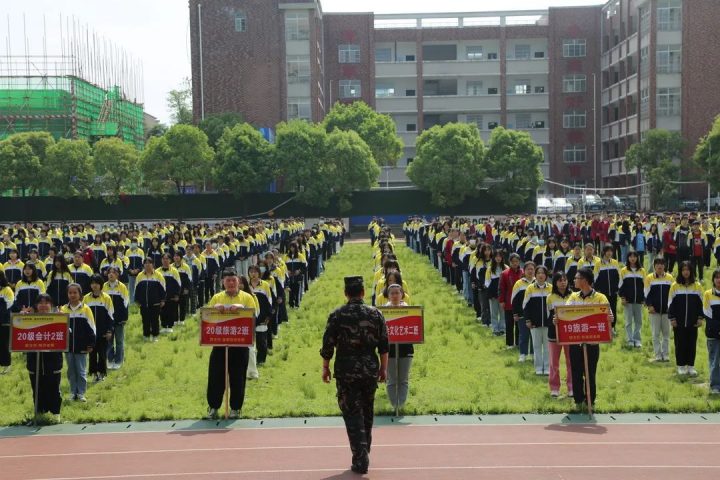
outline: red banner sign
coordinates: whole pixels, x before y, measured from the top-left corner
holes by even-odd
[[[609,317],[610,307],[606,305],[570,305],[556,307],[555,312],[557,321],[556,326],[558,344],[589,344],[608,343],[612,342],[612,329]]]
[[[220,312],[214,308],[203,308],[201,311],[200,345],[205,346],[224,346],[245,347],[253,345],[255,326],[254,309],[250,308],[241,308],[233,312],[229,311]]]
[[[14,352],[66,352],[69,346],[68,341],[68,328],[69,318],[68,314],[53,313],[49,314],[13,314],[11,322],[12,327],[10,349]]]
[[[409,306],[407,307],[378,307],[385,317],[388,331],[389,343],[396,344],[419,344],[424,343],[424,321],[423,308],[419,306]]]

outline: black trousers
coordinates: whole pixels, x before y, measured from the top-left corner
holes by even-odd
[[[455,268],[455,284],[456,288],[459,292],[463,290],[463,273],[462,266],[453,267]]]
[[[687,327],[679,325],[674,328],[674,341],[676,361],[677,366],[694,366],[695,362],[698,332],[698,328],[694,327]]]
[[[45,413],[49,412],[56,415],[60,414],[62,401],[60,388],[61,376],[61,372],[53,373],[41,374],[38,380],[38,388],[39,386],[37,412],[40,413]],[[34,372],[29,372],[29,377],[33,394],[35,396],[35,382],[36,380]]]
[[[698,272],[696,277],[701,283],[703,282],[704,266],[705,262],[703,256],[692,256],[690,260],[691,264],[691,270]]]
[[[104,375],[107,375],[107,358],[108,340],[101,334],[99,334],[96,341],[95,347],[89,355],[89,366],[88,373],[91,375],[97,373]]]
[[[11,365],[10,338],[10,325],[0,325],[0,367],[7,367]]]
[[[297,275],[295,276],[291,276],[288,281],[290,290],[289,301],[290,307],[299,307],[300,301],[300,291],[301,283],[303,280],[301,275]]]
[[[515,346],[519,345],[519,329],[514,320],[513,313],[514,312],[505,310],[504,312],[505,318],[505,323],[506,331],[505,329],[506,343],[507,346]]]
[[[164,305],[161,310],[160,314],[160,318],[161,324],[163,328],[173,328],[178,319],[178,301],[174,300],[167,299]]]
[[[617,309],[618,295],[616,294],[614,295],[608,295],[607,297],[610,304],[611,310],[613,314],[612,327],[614,329],[616,325],[617,319]]]
[[[267,357],[268,347],[268,336],[272,335],[269,330],[264,332],[256,331],[255,334],[255,338],[256,342],[255,346],[256,350],[256,361],[258,365],[265,363]]]
[[[189,295],[189,313],[194,314],[197,310],[199,304],[198,301],[198,291],[196,286],[192,286],[190,290]]]
[[[374,420],[374,403],[377,380],[373,378],[358,381],[336,380],[338,403],[343,416],[352,454],[352,464],[360,466],[367,466],[372,440],[372,428]]]
[[[247,372],[249,357],[249,349],[246,347],[228,347],[228,363],[230,396],[229,403],[232,410],[241,411],[244,402]],[[225,347],[214,347],[211,352],[209,364],[207,392],[207,400],[209,407],[216,409],[220,409],[225,391]]]
[[[573,396],[576,404],[580,403],[586,400],[586,386],[584,360],[583,349],[582,345],[570,345],[570,358],[572,374],[573,388]],[[591,399],[592,403],[595,404],[596,394],[596,372],[599,359],[600,351],[599,345],[593,345],[587,344],[588,362],[588,368]]]
[[[179,297],[178,308],[178,316],[177,320],[183,322],[184,322],[187,316],[189,304],[189,295],[182,295],[182,293]]]
[[[208,302],[215,293],[215,274],[205,279],[204,284],[204,300],[203,305]]]
[[[666,253],[665,252],[664,257],[666,260],[666,265],[667,271],[668,273],[672,273],[674,269],[675,264],[677,260],[677,254]]]
[[[146,307],[141,306],[140,310],[143,329],[143,336],[146,337],[159,335],[159,322],[160,308],[158,304],[154,306]]]
[[[197,304],[198,308],[202,307],[207,303],[207,299],[205,297],[205,280],[201,280],[198,282],[197,293]]]

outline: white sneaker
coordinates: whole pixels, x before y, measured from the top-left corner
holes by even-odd
[[[159,338],[160,337],[155,336],[153,337],[151,337],[151,341],[154,343],[158,342]]]
[[[167,330],[166,328],[166,333],[172,333],[174,332],[173,328],[168,328]]]
[[[536,370],[535,373],[537,376],[541,376],[543,375],[543,371],[541,370]]]
[[[206,417],[208,419],[217,419],[218,417],[218,413],[217,409],[212,408],[208,408],[207,414]]]
[[[77,401],[84,403],[88,402],[87,401],[86,397],[83,395],[78,395],[77,397]]]
[[[687,367],[685,366],[678,366],[677,369],[678,375],[686,375],[688,372]]]
[[[698,375],[698,373],[694,366],[688,366],[687,369],[687,374],[691,376],[692,377],[694,377]]]
[[[550,394],[552,398],[553,397],[555,398],[559,397],[559,391],[557,390],[552,390]]]
[[[720,388],[712,388],[710,392],[710,393],[714,395],[719,394],[720,394]]]
[[[239,419],[240,417],[240,412],[237,410],[230,410],[229,415],[229,419]]]
[[[528,357],[524,354],[520,354],[518,360],[519,363],[524,363],[526,361],[526,357]]]
[[[143,337],[145,342],[150,342],[152,341],[152,337],[148,336],[144,336],[146,337]]]

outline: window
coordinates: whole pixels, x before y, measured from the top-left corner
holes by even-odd
[[[310,71],[310,59],[308,55],[288,55],[287,60],[287,76],[289,84],[306,83],[310,81],[311,72]]]
[[[288,12],[285,17],[285,32],[286,40],[309,40],[310,36],[309,21],[309,17],[307,13],[302,13]]]
[[[497,60],[497,53],[493,52],[487,54],[487,59],[490,60]]]
[[[640,51],[640,70],[642,76],[646,76],[649,72],[650,63],[649,60],[649,47],[642,47]]]
[[[376,97],[395,97],[395,91],[394,86],[387,84],[376,84]]]
[[[586,92],[586,88],[587,78],[585,74],[574,74],[572,75],[567,75],[563,77],[563,93],[579,93]]]
[[[236,12],[235,17],[235,31],[238,32],[245,32],[247,27],[247,20],[246,16],[244,12]]]
[[[566,163],[581,163],[586,162],[587,150],[586,145],[565,145],[563,152],[563,161]]]
[[[641,114],[647,114],[649,110],[649,98],[650,96],[649,91],[649,87],[641,88],[640,95],[640,108]]]
[[[563,42],[563,57],[569,58],[572,57],[586,57],[586,39],[564,39]]]
[[[483,60],[483,46],[467,46],[466,49],[466,56],[467,60]]]
[[[659,1],[657,11],[657,26],[659,31],[677,31],[682,29],[682,7],[676,1],[670,0],[663,1]]]
[[[490,87],[492,88],[488,88],[488,95],[497,95],[498,93],[498,88],[496,87]]]
[[[516,80],[515,83],[514,90],[508,93],[517,95],[522,94],[527,94],[531,93],[532,89],[530,84],[530,80]]]
[[[478,130],[482,130],[483,128],[483,115],[479,114],[467,114],[466,117],[466,123],[475,125],[478,129]]]
[[[360,49],[358,45],[339,45],[338,49],[339,53],[339,63],[360,63]]]
[[[515,115],[515,123],[516,121],[515,129],[527,129],[531,128],[532,123],[531,118],[531,114],[527,113],[520,113]]]
[[[586,128],[586,110],[571,110],[563,113],[563,128]]]
[[[290,97],[288,100],[288,120],[297,119],[302,119],[311,120],[310,98],[294,98]]]
[[[587,186],[587,181],[583,180],[571,179],[566,181],[567,186],[564,188],[565,192],[565,196],[573,195],[577,195],[581,193],[583,188],[584,190]]]
[[[467,96],[478,96],[483,94],[482,90],[483,90],[483,81],[467,81]]]
[[[540,51],[538,52],[534,52],[534,58],[539,59],[545,58],[545,53],[544,51]]]
[[[647,6],[641,8],[640,15],[640,29],[642,35],[650,30],[651,16],[650,8]]]
[[[376,48],[375,53],[375,62],[392,62],[392,48]]]
[[[681,115],[681,95],[680,88],[657,88],[657,116],[664,116]]]
[[[681,45],[658,45],[657,50],[657,73],[679,73],[681,69],[682,60]]]
[[[531,52],[530,45],[515,45],[514,58],[517,59],[530,59],[531,57]]]
[[[340,98],[357,98],[361,97],[361,85],[360,80],[340,80],[339,82]]]
[[[406,89],[405,92],[405,96],[408,97],[412,97],[416,96],[416,90],[414,89]]]
[[[406,131],[409,132],[414,132],[418,129],[417,128],[415,123],[410,123],[406,124]]]

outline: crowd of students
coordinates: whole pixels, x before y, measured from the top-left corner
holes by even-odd
[[[571,360],[573,348],[556,345],[553,308],[565,302],[578,287],[568,285],[587,280],[592,290],[606,299],[611,309],[614,338],[623,338],[616,326],[618,300],[623,306],[625,332],[623,340],[628,348],[642,348],[641,330],[643,311],[647,310],[653,349],[652,362],[669,362],[671,329],[678,375],[696,376],[695,360],[698,331],[704,324],[709,356],[710,392],[720,395],[720,269],[714,270],[708,283],[703,284],[704,270],[720,262],[720,215],[686,214],[663,214],[653,215],[620,213],[547,217],[533,215],[475,220],[464,218],[437,218],[431,221],[413,216],[403,224],[406,245],[418,253],[423,254],[476,312],[477,320],[497,336],[504,337],[507,349],[519,349],[518,362],[524,362],[532,355],[536,375],[547,375],[551,395],[556,398],[560,394],[559,358],[564,353],[568,371],[567,386],[570,393],[583,375]],[[584,401],[583,393],[576,391],[575,400]]]
[[[258,378],[257,366],[264,363],[281,324],[288,321],[288,307],[297,308],[312,281],[322,273],[324,262],[342,247],[345,230],[341,220],[327,220],[307,228],[302,217],[280,220],[245,220],[195,224],[160,222],[150,226],[132,224],[95,226],[89,223],[74,225],[32,224],[0,225],[0,374],[7,374],[12,362],[10,346],[10,318],[13,313],[60,311],[69,315],[69,350],[64,356],[70,388],[70,400],[86,402],[88,372],[99,383],[105,378],[108,370],[120,369],[125,359],[125,327],[130,318],[130,305],[137,304],[142,324],[143,337],[146,342],[157,342],[161,334],[172,333],[222,290],[224,273],[233,273],[239,280],[239,288],[252,297],[258,305],[254,348],[250,349],[243,377]],[[34,390],[36,374],[41,374],[38,412],[60,414],[60,373],[64,367],[61,353],[42,353],[37,366],[35,354],[27,355],[27,364]],[[216,416],[217,410],[211,406],[209,415]],[[237,407],[232,415],[240,415]]]

